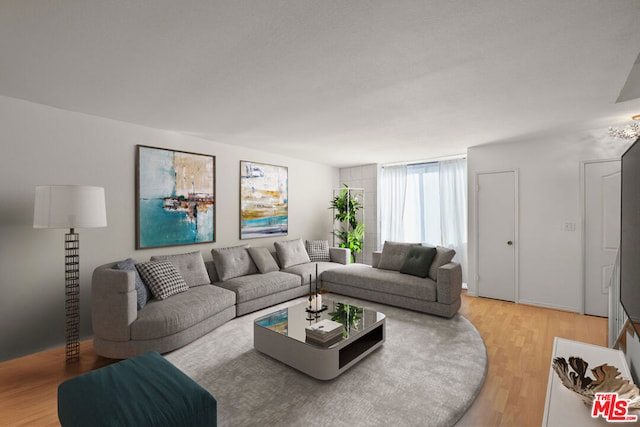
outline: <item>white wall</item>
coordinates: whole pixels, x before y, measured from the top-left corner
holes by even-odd
[[[618,158],[629,144],[623,141],[608,137],[604,128],[590,133],[572,134],[538,135],[521,141],[472,147],[468,150],[469,254],[469,295],[476,295],[476,173],[503,170],[517,170],[519,174],[519,239],[516,243],[519,254],[519,302],[548,307],[580,312],[582,308],[581,293],[582,285],[582,210],[580,198],[580,170],[582,161]],[[576,232],[562,231],[563,222],[576,222]]]
[[[52,184],[86,184],[106,187],[108,228],[79,230],[81,246],[81,338],[91,337],[90,308],[90,280],[93,269],[98,265],[131,257],[143,261],[156,254],[185,252],[200,250],[206,259],[211,259],[210,248],[247,243],[256,246],[271,246],[275,238],[239,240],[239,160],[248,160],[287,166],[289,171],[289,235],[279,239],[326,239],[332,228],[331,212],[328,208],[333,188],[338,187],[338,169],[328,166],[264,152],[215,143],[183,135],[66,111],[0,96],[0,234],[0,361],[64,344],[64,230],[32,229],[34,193],[35,185]],[[216,155],[216,243],[135,251],[135,195],[135,144],[146,145]]]

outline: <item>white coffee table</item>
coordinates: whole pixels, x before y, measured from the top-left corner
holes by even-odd
[[[307,303],[301,303],[269,314],[256,319],[254,323],[254,347],[259,351],[312,377],[322,380],[333,379],[357,363],[384,343],[386,331],[385,315],[380,312],[325,299],[328,309],[320,313],[319,317],[307,321],[309,315],[305,310]],[[331,319],[343,323],[343,339],[333,345],[325,347],[306,342],[305,328],[323,319]]]

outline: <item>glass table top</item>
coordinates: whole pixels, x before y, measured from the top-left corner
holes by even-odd
[[[261,317],[255,320],[255,324],[291,338],[306,343],[306,333],[305,328],[326,319],[332,320],[342,324],[342,340],[353,338],[385,318],[384,314],[373,310],[324,298],[322,303],[328,308],[316,314],[307,312],[308,303],[304,302],[277,311]],[[340,341],[331,346],[338,345]]]

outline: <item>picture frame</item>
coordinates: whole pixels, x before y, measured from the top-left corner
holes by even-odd
[[[240,160],[240,240],[246,239],[284,236],[288,235],[288,167],[255,162]]]
[[[216,158],[211,155],[140,145],[136,145],[136,249],[141,249],[215,242],[216,213],[215,182]]]

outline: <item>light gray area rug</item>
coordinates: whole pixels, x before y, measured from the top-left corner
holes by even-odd
[[[471,405],[483,385],[487,367],[486,349],[482,338],[470,322],[460,315],[446,319],[347,297],[328,296],[333,299],[380,311],[387,316],[386,342],[381,347],[334,380],[322,381],[314,379],[253,349],[253,322],[257,317],[304,300],[295,300],[235,319],[185,347],[165,356],[169,360],[212,394],[218,401],[218,425],[223,426],[414,426],[452,426]]]

